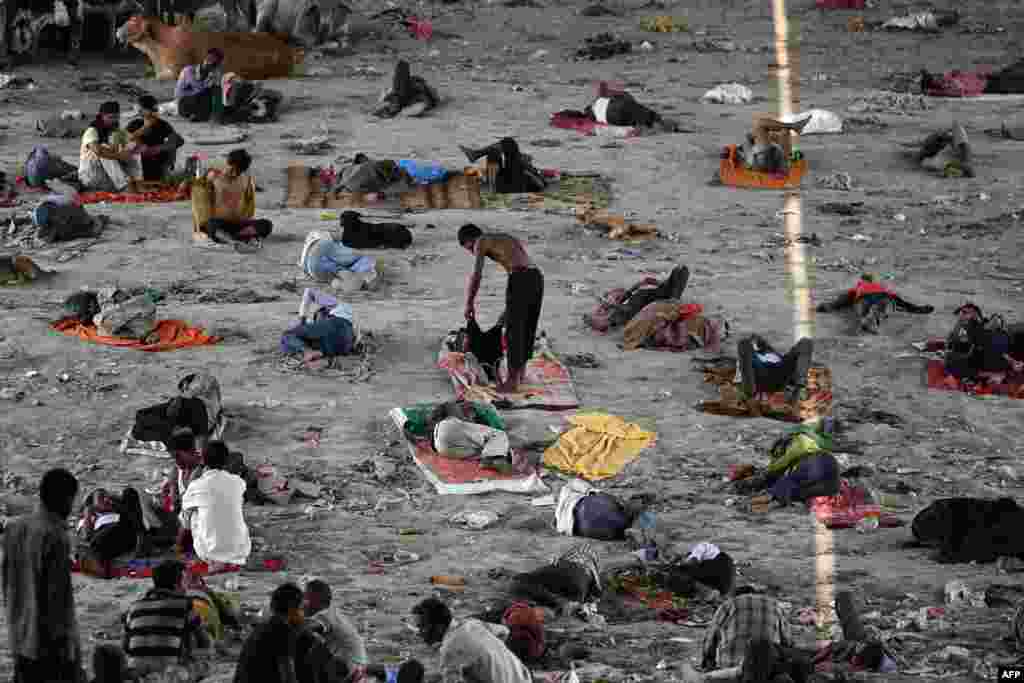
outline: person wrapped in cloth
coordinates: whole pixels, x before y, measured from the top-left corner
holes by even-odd
[[[432,409],[425,422],[425,430],[431,449],[440,456],[456,459],[479,458],[484,466],[504,471],[520,463],[511,447],[507,432],[491,427],[478,413],[473,403],[459,400],[442,403]],[[408,424],[404,429],[405,436],[415,443],[420,438],[410,430]]]
[[[83,291],[71,295],[64,303],[64,318],[76,320],[82,324],[95,325],[98,333],[106,336],[138,340],[144,343],[153,343],[157,340],[154,334],[157,325],[156,306],[149,294],[132,295],[115,287],[106,287],[97,292]]]
[[[526,365],[533,355],[544,292],[544,279],[541,270],[532,262],[521,241],[509,235],[501,233],[484,233],[477,225],[467,224],[461,227],[458,234],[460,245],[475,256],[475,266],[467,285],[466,303],[464,313],[467,320],[475,320],[475,301],[480,287],[485,260],[490,259],[502,266],[508,273],[505,311],[503,315],[505,322],[505,335],[508,341],[508,374],[506,380],[498,383],[497,390],[502,393],[515,393],[524,379]]]

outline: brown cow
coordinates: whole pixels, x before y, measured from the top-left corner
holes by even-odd
[[[224,51],[224,72],[234,72],[249,80],[260,80],[289,77],[293,67],[302,62],[304,55],[302,50],[288,45],[282,38],[266,33],[226,32],[210,32],[194,31],[184,27],[172,27],[153,17],[132,16],[117,32],[118,39],[131,45],[145,54],[151,60],[158,80],[176,80],[185,66],[202,62],[209,50],[215,47]]]

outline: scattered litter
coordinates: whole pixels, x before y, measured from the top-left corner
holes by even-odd
[[[640,46],[641,50],[648,51],[650,51],[654,49],[654,48],[653,44],[648,41],[643,41]]]
[[[736,45],[732,40],[712,38],[713,39],[705,39],[694,42],[693,47],[696,50],[703,53],[730,53],[738,50]]]
[[[882,24],[882,30],[899,30],[929,32],[939,32],[941,28],[952,26],[959,22],[959,13],[955,12],[922,12],[905,16],[891,18]]]
[[[449,518],[449,522],[456,525],[465,526],[474,530],[482,530],[495,524],[501,518],[498,514],[492,511],[461,511]]]
[[[838,191],[852,191],[854,188],[853,180],[849,173],[842,172],[834,172],[827,176],[818,178],[817,183],[820,187]]]
[[[640,28],[645,31],[661,33],[686,32],[689,30],[687,19],[672,16],[663,15],[659,16],[642,18],[640,24]]]
[[[286,149],[301,155],[316,155],[324,153],[334,149],[334,145],[330,141],[328,135],[318,135],[309,138],[290,141],[285,144]]]
[[[0,73],[0,90],[5,89],[17,89],[24,88],[33,89],[36,87],[33,79],[28,77],[20,77],[13,74],[5,73]]]
[[[585,39],[584,47],[580,48],[576,53],[576,58],[593,60],[602,59],[607,59],[614,56],[631,52],[632,48],[631,44],[627,41],[617,39],[611,33],[603,33]]]
[[[601,362],[591,353],[585,352],[563,355],[562,360],[564,364],[570,367],[585,368],[597,368],[601,367]]]
[[[753,92],[747,87],[738,83],[720,84],[719,85],[705,93],[701,99],[706,102],[722,104],[748,104],[753,98]]]

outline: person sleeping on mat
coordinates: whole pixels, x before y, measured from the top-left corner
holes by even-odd
[[[668,132],[675,132],[678,128],[677,122],[664,118],[658,113],[636,101],[631,94],[623,91],[615,91],[606,81],[601,81],[598,85],[597,97],[581,114],[598,123],[617,126],[627,126],[645,128],[659,128]]]
[[[763,337],[755,334],[738,341],[738,359],[736,383],[740,385],[741,395],[753,414],[758,415],[760,411],[756,401],[760,394],[784,390],[787,403],[794,407],[802,400],[807,398],[807,378],[812,359],[813,343],[810,338],[802,338],[785,354],[779,354]]]
[[[426,430],[431,450],[438,455],[459,460],[479,458],[482,465],[502,470],[508,469],[512,466],[513,454],[507,433],[490,426],[478,416],[472,403],[459,400],[442,403],[432,409],[426,421]],[[405,435],[415,442],[419,439],[406,428]]]
[[[398,115],[414,117],[419,116],[434,108],[440,103],[440,99],[436,91],[421,77],[415,77],[411,76],[409,64],[404,60],[400,60],[395,67],[391,88],[385,92],[377,108],[372,112],[375,116],[383,118],[392,118]]]
[[[542,173],[533,166],[531,157],[521,153],[515,139],[506,137],[494,144],[483,148],[475,149],[460,145],[461,149],[471,163],[475,163],[480,159],[486,157],[488,164],[488,179],[497,193],[518,193],[543,192],[547,186],[547,182]]]

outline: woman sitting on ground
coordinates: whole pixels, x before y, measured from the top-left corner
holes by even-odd
[[[264,88],[259,84],[242,78],[232,71],[224,75],[221,84],[223,111],[219,118],[219,123],[260,123],[278,121],[278,109],[284,97],[279,91]]]
[[[376,262],[374,258],[359,254],[344,244],[328,231],[314,230],[307,235],[299,263],[307,277],[322,283],[330,283],[338,291],[351,291],[363,288],[370,289],[375,284],[377,277]]]
[[[386,118],[392,118],[400,114],[413,117],[422,115],[439,104],[440,99],[436,91],[431,88],[422,77],[412,77],[409,65],[404,59],[396,65],[390,90],[386,91],[377,108],[372,112],[375,116]]]
[[[196,122],[207,121],[220,108],[222,69],[224,56],[223,51],[217,48],[211,48],[202,63],[183,67],[177,82],[175,92],[179,115],[184,119]]]
[[[120,192],[131,190],[142,176],[141,162],[134,145],[130,145],[127,135],[119,127],[120,108],[118,102],[108,101],[101,106],[96,117],[83,134],[81,142],[78,176],[83,189],[91,191]]]
[[[270,235],[273,226],[269,219],[254,219],[255,209],[255,181],[248,172],[253,161],[245,149],[236,149],[227,154],[227,168],[223,171],[211,169],[207,177],[212,184],[211,217],[201,230],[214,241],[224,243],[233,242],[261,246],[261,241]]]
[[[303,354],[304,360],[308,365],[324,360],[331,362],[335,357],[354,353],[356,338],[351,307],[332,296],[324,294],[314,289],[306,288],[300,306],[298,324],[286,331],[281,338],[281,351],[287,354]]]
[[[489,165],[494,165],[498,168],[493,178],[495,191],[499,193],[518,193],[541,192],[548,186],[543,174],[531,165],[531,157],[521,153],[514,139],[507,137],[485,148],[475,149],[459,145],[470,163],[475,163],[481,158],[486,157]]]

